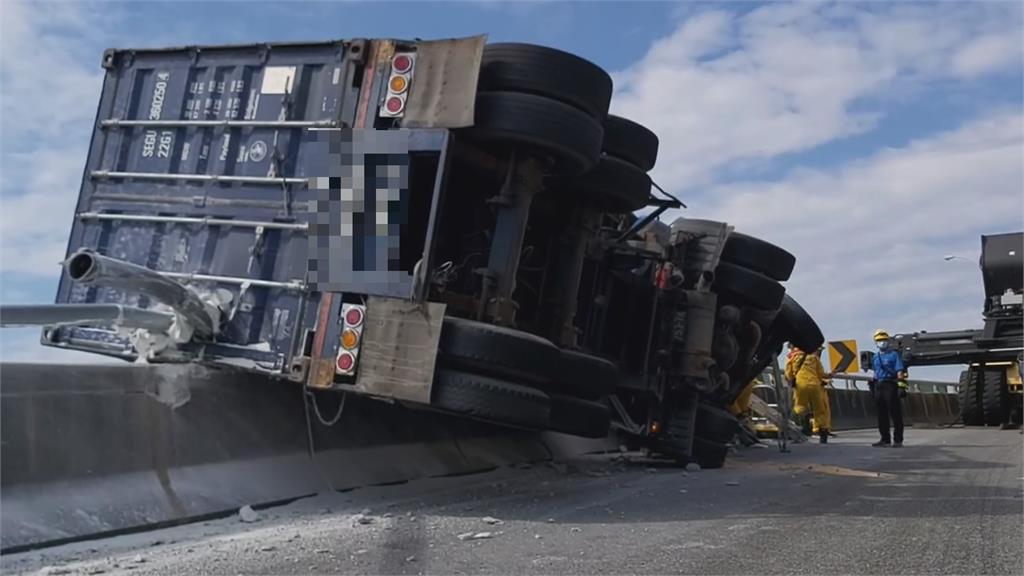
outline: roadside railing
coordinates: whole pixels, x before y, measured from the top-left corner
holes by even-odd
[[[916,379],[908,379],[908,392],[912,393],[935,394],[957,394],[959,387],[959,383]],[[869,390],[868,382],[873,379],[871,375],[860,373],[840,373],[833,376],[831,386],[836,389],[857,390]]]

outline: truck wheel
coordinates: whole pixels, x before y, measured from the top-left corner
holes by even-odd
[[[550,416],[550,401],[547,395],[535,389],[484,376],[454,370],[440,369],[435,375],[431,396],[431,405],[444,410],[479,419],[532,429],[543,429],[547,426]]]
[[[650,171],[656,163],[659,145],[659,139],[653,132],[642,125],[622,117],[609,114],[604,124],[604,132],[603,151],[609,155],[625,160],[646,171]]]
[[[568,396],[552,394],[550,408],[549,430],[589,438],[601,438],[606,436],[609,430],[611,421],[609,407],[603,403],[584,400]]]
[[[984,420],[981,407],[981,390],[979,386],[980,371],[976,370],[961,371],[960,379],[959,394],[959,398],[961,418],[965,426],[978,426],[984,424]]]
[[[562,349],[561,352],[559,376],[556,380],[555,387],[566,394],[580,398],[589,399],[598,399],[614,393],[617,384],[618,370],[615,364],[605,359],[580,352]]]
[[[697,408],[695,434],[699,438],[722,444],[732,441],[738,429],[739,424],[735,416],[725,410],[705,404],[699,404]]]
[[[723,467],[727,458],[728,452],[728,446],[722,443],[714,442],[699,437],[694,439],[694,456],[693,460],[699,465],[701,469],[718,469]]]
[[[734,232],[727,237],[721,257],[722,261],[728,262],[757,271],[777,281],[785,281],[789,279],[795,266],[795,256],[780,247],[760,239],[740,233]]]
[[[481,63],[478,84],[480,91],[521,92],[558,100],[585,111],[599,121],[606,117],[612,94],[612,81],[608,73],[598,66],[573,54],[550,48],[535,45],[515,43],[497,43],[485,46]]]
[[[475,125],[467,130],[471,136],[486,143],[523,146],[551,159],[558,174],[577,175],[589,170],[598,160],[603,133],[603,128],[599,122],[584,112],[561,102],[535,95],[510,92],[482,92],[476,96]]]
[[[440,360],[443,366],[469,370],[476,373],[513,380],[544,385],[552,381],[559,367],[560,351],[553,343],[541,337],[517,330],[454,317],[445,317],[440,340]]]
[[[999,426],[1004,423],[1004,406],[1008,407],[1009,399],[1005,372],[993,370],[984,370],[984,379],[980,386],[982,390],[982,413],[985,424],[989,426]]]
[[[646,206],[650,199],[651,179],[643,170],[629,162],[610,156],[604,155],[599,159],[597,164],[592,170],[573,180],[572,188],[580,192],[587,200],[592,202],[603,212],[626,213],[635,211]]]
[[[785,293],[783,286],[774,280],[762,274],[746,268],[725,262],[721,262],[716,269],[712,289],[720,293],[727,293],[754,307],[766,310],[778,309],[782,303]]]
[[[791,295],[785,294],[778,314],[775,323],[783,333],[784,337],[802,350],[811,351],[815,350],[824,344],[824,336],[820,328],[814,320]]]

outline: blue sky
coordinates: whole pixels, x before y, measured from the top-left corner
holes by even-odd
[[[0,113],[0,171],[0,297],[7,303],[52,300],[102,79],[99,61],[104,48],[368,37],[436,38],[487,33],[491,40],[541,43],[577,53],[609,69],[617,85],[612,110],[647,124],[662,137],[662,152],[653,174],[659,183],[688,202],[688,216],[719,218],[785,246],[799,257],[789,289],[819,320],[830,339],[859,338],[864,345],[876,326],[898,331],[953,329],[980,326],[981,284],[978,268],[962,261],[943,262],[948,252],[977,259],[980,234],[1023,227],[1022,12],[1018,2],[860,3],[416,2],[21,3],[8,1],[0,5]],[[79,360],[74,354],[40,349],[35,329],[0,332],[3,359]],[[947,377],[956,371],[930,371]]]

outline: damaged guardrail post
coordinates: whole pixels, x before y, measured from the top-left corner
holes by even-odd
[[[193,289],[147,268],[98,254],[92,250],[84,249],[75,253],[63,263],[71,280],[86,285],[105,286],[148,296],[170,307],[187,322],[196,337],[203,339],[212,338],[218,331],[221,312],[219,307],[206,301]]]

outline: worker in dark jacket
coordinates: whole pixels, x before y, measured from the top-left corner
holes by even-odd
[[[906,396],[906,385],[907,371],[900,352],[890,348],[890,337],[885,330],[876,330],[874,338],[878,351],[873,360],[873,369],[874,375],[871,388],[876,401],[878,425],[881,437],[880,441],[871,445],[881,447],[888,446],[901,447],[903,442],[904,426],[901,399]],[[890,418],[892,422],[892,432],[890,436]]]

